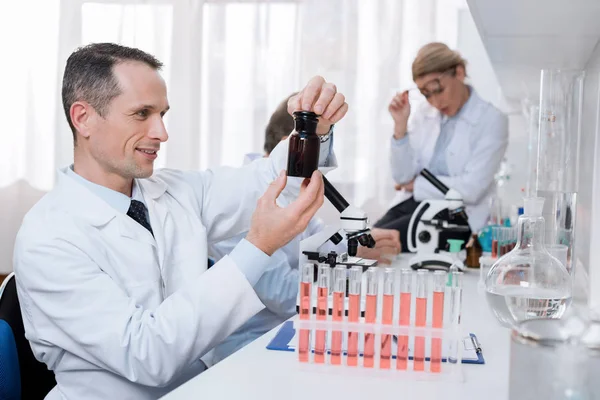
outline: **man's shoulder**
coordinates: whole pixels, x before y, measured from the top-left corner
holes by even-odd
[[[168,189],[177,188],[184,186],[189,186],[190,182],[195,179],[202,179],[202,173],[198,171],[186,171],[177,169],[165,168],[161,168],[155,170],[152,176],[144,180],[146,184],[153,186],[164,186]]]
[[[56,192],[53,190],[48,193],[37,202],[27,213],[24,217],[17,237],[17,241],[27,238],[28,240],[34,242],[46,238],[52,237],[61,232],[66,232],[73,231],[74,223],[68,212],[56,196]]]

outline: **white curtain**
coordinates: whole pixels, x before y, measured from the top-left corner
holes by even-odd
[[[157,166],[190,169],[203,169],[220,165],[240,165],[245,153],[262,151],[265,122],[281,100],[318,74],[335,83],[346,96],[351,108],[347,117],[336,126],[335,148],[340,166],[329,178],[351,202],[362,207],[375,219],[385,211],[394,192],[387,158],[389,139],[392,126],[386,107],[394,92],[411,85],[410,64],[420,46],[432,40],[444,41],[451,47],[456,46],[458,10],[466,7],[464,0],[253,0],[239,1],[217,0],[38,0],[4,2],[0,6],[0,36],[4,39],[0,72],[4,95],[0,97],[0,111],[3,123],[0,159],[0,217],[0,273],[9,271],[14,237],[22,216],[41,192],[53,188],[55,169],[72,161],[72,136],[65,119],[60,97],[62,74],[67,57],[76,47],[92,42],[109,41],[137,47],[152,53],[165,63],[163,74],[168,85],[171,109],[166,120],[170,138],[157,162]],[[335,218],[334,209],[326,204],[322,213],[327,221]]]

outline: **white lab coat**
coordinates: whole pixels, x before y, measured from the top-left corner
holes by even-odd
[[[206,368],[198,359],[264,307],[255,291],[231,257],[225,255],[215,267],[207,271],[207,241],[221,241],[247,230],[257,200],[285,166],[287,155],[287,141],[277,147],[270,158],[261,159],[243,168],[221,168],[206,172],[156,171],[152,178],[137,180],[147,205],[155,238],[133,219],[117,211],[63,171],[59,171],[57,186],[27,213],[17,237],[14,258],[14,267],[26,334],[36,357],[56,373],[57,385],[47,399],[156,399]],[[301,183],[291,179],[284,193],[292,199]]]
[[[202,359],[207,366],[211,367],[296,314],[296,304],[299,286],[299,262],[300,242],[305,239],[322,231],[325,226],[322,220],[315,217],[309,223],[306,230],[283,247],[275,252],[271,258],[270,265],[255,286],[260,299],[266,307],[248,321],[206,355]],[[218,243],[211,247],[213,256],[218,259],[229,253],[244,236],[240,236]],[[318,249],[324,254],[334,250],[338,253],[348,251],[345,240],[336,245],[328,241]]]
[[[462,195],[472,232],[476,232],[486,225],[489,214],[489,202],[494,189],[494,175],[498,169],[508,144],[508,118],[492,105],[482,99],[472,89],[473,103],[471,110],[460,117],[455,125],[455,133],[446,150],[446,158],[450,175],[436,177],[449,187],[455,189]],[[397,183],[406,183],[416,177],[413,192],[400,191],[392,204],[397,204],[413,196],[418,202],[429,199],[442,199],[443,195],[423,177],[417,174],[424,168],[429,166],[441,128],[441,113],[426,102],[412,112],[408,128],[409,146],[391,146],[391,158],[392,176]]]

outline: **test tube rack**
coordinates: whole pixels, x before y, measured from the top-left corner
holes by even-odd
[[[377,293],[376,316],[359,317],[357,321],[349,321],[345,314],[336,318],[328,312],[312,312],[294,320],[296,335],[295,349],[302,368],[306,370],[348,374],[387,376],[401,379],[462,381],[462,347],[463,333],[460,323],[460,312],[462,297],[462,272],[447,273],[440,271],[433,273],[424,270],[416,271],[374,267],[368,270],[377,277],[377,285],[369,284],[369,278],[361,277],[361,301],[375,286]],[[436,291],[431,282],[436,280],[445,282],[441,296],[437,286],[438,296],[444,297],[441,324],[439,302],[435,302],[434,296]],[[403,294],[411,294],[409,301],[410,309],[408,321],[401,314],[402,301],[406,301]],[[415,315],[419,312],[417,300],[426,301],[429,306],[425,306],[429,317]],[[390,317],[390,301],[384,305],[384,293],[393,294],[392,312]],[[424,283],[424,288],[412,283],[420,280]],[[408,279],[411,283],[407,286],[401,282]],[[393,273],[393,283],[386,282]],[[329,291],[334,285],[329,285]]]

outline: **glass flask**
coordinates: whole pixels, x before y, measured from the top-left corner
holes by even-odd
[[[486,296],[488,304],[501,324],[507,327],[513,327],[520,322],[533,319],[548,318],[552,319],[561,318],[571,301],[572,295],[572,282],[571,277],[562,263],[548,252],[544,244],[545,222],[542,213],[544,202],[544,198],[534,197],[525,199],[525,210],[518,220],[518,239],[515,247],[495,262],[488,273],[485,283]]]
[[[310,178],[313,172],[318,169],[320,149],[320,139],[316,132],[318,121],[318,115],[312,112],[302,111],[297,111],[293,113],[295,128],[289,139],[287,174],[288,176]]]

